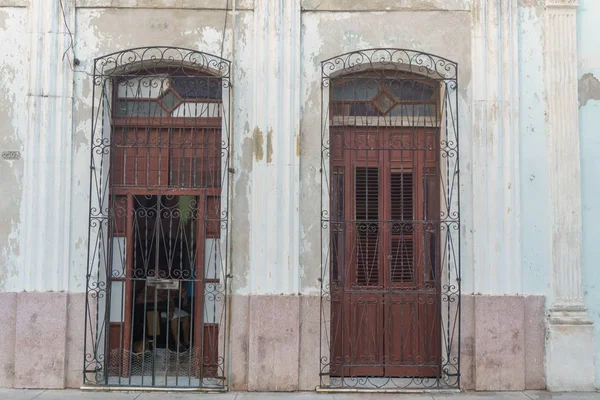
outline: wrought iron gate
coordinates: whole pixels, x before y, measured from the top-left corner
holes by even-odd
[[[372,49],[348,53],[322,62],[322,191],[321,236],[322,244],[321,303],[321,387],[330,389],[343,388],[381,389],[450,388],[459,386],[460,292],[460,250],[457,64],[443,58],[410,50],[390,49]]]
[[[218,57],[192,50],[164,47],[152,47],[127,50],[96,59],[94,63],[91,151],[89,243],[88,257],[84,375],[84,385],[174,387],[222,389],[226,387],[225,365],[226,341],[229,177],[230,63]]]

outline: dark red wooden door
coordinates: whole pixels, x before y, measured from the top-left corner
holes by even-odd
[[[439,262],[439,172],[436,147],[438,130],[426,128],[384,128],[334,127],[331,133],[331,243],[332,255],[331,268],[332,318],[331,322],[332,376],[438,376],[441,351],[439,278],[436,273]]]

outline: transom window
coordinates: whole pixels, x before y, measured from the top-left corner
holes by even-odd
[[[332,101],[330,105],[331,116],[418,116],[435,116],[437,112],[437,107],[439,92],[438,88],[431,81],[420,78],[407,77],[397,78],[384,78],[367,75],[354,76],[341,78],[334,81],[331,93]]]
[[[123,80],[118,83],[117,100],[117,115],[121,117],[126,116],[165,117],[177,117],[192,118],[221,116],[222,83],[218,77],[198,76],[165,76],[139,77]]]

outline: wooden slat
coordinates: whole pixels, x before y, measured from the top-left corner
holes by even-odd
[[[374,168],[356,167],[355,190],[356,242],[355,246],[356,262],[356,283],[360,286],[375,286],[379,284],[379,179],[378,168]]]

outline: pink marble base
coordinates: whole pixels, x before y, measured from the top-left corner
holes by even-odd
[[[546,389],[545,358],[546,333],[545,320],[545,315],[546,305],[544,296],[527,296],[525,299],[525,386],[526,390],[541,390]]]
[[[17,302],[17,293],[4,293],[0,292],[0,309],[3,311],[0,314],[0,349],[2,349],[0,352],[0,387],[14,387],[15,365],[15,334],[16,324]]]
[[[68,296],[68,309],[67,332],[66,345],[67,343],[66,356],[66,387],[71,388],[78,388],[82,386],[84,345],[85,311],[85,294],[81,293],[70,293]]]
[[[475,354],[475,296],[471,295],[464,295],[461,299],[461,344],[460,365],[461,375],[460,386],[462,390],[475,390],[475,368],[474,364]]]
[[[308,391],[314,390],[320,383],[319,375],[314,371],[319,371],[321,367],[320,362],[320,296],[300,296],[300,338],[299,361],[299,390]]]
[[[64,388],[66,383],[65,372],[66,339],[67,325],[67,293],[60,293],[21,292],[17,294],[16,330],[15,347],[15,371],[14,388]]]
[[[489,391],[510,390],[545,389],[544,361],[544,335],[545,299],[541,296],[475,296],[475,335],[474,350],[475,364],[474,368],[475,378],[475,389]]]
[[[319,384],[320,300],[319,296],[263,296],[232,295],[231,300],[231,365],[230,386],[235,390],[264,391],[282,391],[313,390]],[[81,387],[82,381],[85,294],[58,293],[24,293],[0,293],[0,305],[4,311],[0,316],[0,344],[4,350],[0,352],[0,387],[45,388]],[[545,315],[545,298],[541,296],[498,296],[464,295],[462,299],[461,370],[461,389],[506,390],[543,389],[547,386],[544,371]]]
[[[230,328],[231,348],[231,369],[230,377],[231,389],[237,391],[243,391],[248,390],[248,363],[249,341],[248,335],[249,321],[249,296],[241,295],[234,295],[230,297],[231,305],[231,312],[230,316],[231,320]]]
[[[249,312],[249,352],[248,391],[298,391],[298,378],[300,303],[300,296],[274,296],[251,296]]]

